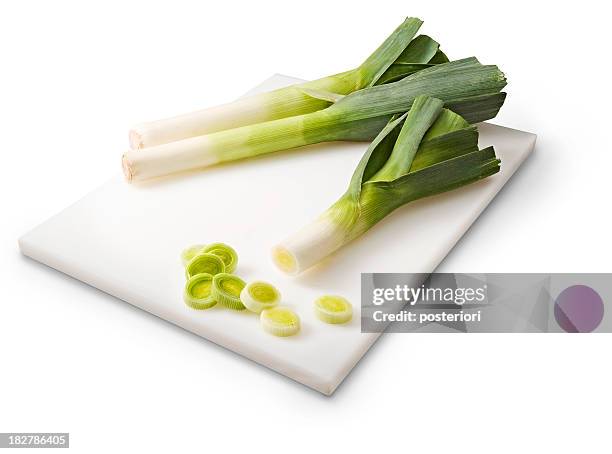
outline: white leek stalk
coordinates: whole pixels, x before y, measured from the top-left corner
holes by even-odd
[[[481,65],[475,57],[437,65],[417,72],[396,82],[363,89],[343,97],[329,107],[315,112],[251,125],[178,141],[149,148],[145,151],[129,151],[123,155],[123,170],[128,181],[138,181],[188,170],[310,144],[341,140],[370,140],[378,134],[392,115],[408,111],[417,96],[423,94],[441,99],[446,107],[458,113],[471,123],[487,120],[495,116],[504,102],[505,94],[500,92],[506,83],[503,73],[495,66]],[[310,95],[330,99],[334,96],[318,93]]]
[[[137,149],[153,146],[233,128],[317,111],[330,105],[328,101],[311,97],[303,92],[309,90],[321,90],[345,95],[355,91],[375,84],[378,80],[406,49],[422,24],[419,18],[407,18],[383,43],[380,47],[363,62],[358,68],[310,82],[295,85],[267,93],[252,96],[230,103],[191,113],[138,125],[131,130],[129,135],[131,149]],[[412,59],[414,54],[423,55],[422,43],[418,42],[419,46],[401,60]],[[424,63],[428,62],[434,56],[432,55]],[[385,80],[389,80],[389,75],[385,75]]]
[[[478,151],[478,134],[476,128],[452,111],[445,109],[441,111],[442,101],[423,96],[416,99],[410,112],[392,120],[374,140],[363,157],[354,173],[346,193],[317,219],[273,248],[272,257],[279,269],[293,276],[314,265],[362,234],[390,213],[399,207],[414,200],[443,192],[480,180],[499,171],[499,162],[492,147]]]

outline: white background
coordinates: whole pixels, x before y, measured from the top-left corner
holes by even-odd
[[[203,452],[335,451],[401,449],[408,452],[610,452],[609,409],[612,404],[609,335],[385,335],[330,399],[19,255],[16,238],[116,174],[130,125],[231,100],[275,72],[311,79],[355,67],[408,14],[425,19],[424,31],[440,41],[451,59],[476,55],[484,62],[499,64],[509,77],[508,99],[496,123],[539,134],[537,150],[441,266],[439,271],[470,272],[609,272],[612,247],[610,111],[610,24],[602,2],[581,1],[570,7],[558,2],[365,2],[165,2],[87,2],[3,1],[0,7],[0,195],[3,212],[0,228],[0,431],[70,431],[71,449],[80,452]]]

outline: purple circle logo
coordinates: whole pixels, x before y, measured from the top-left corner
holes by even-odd
[[[603,318],[604,310],[603,301],[599,294],[592,288],[584,285],[575,285],[567,288],[560,293],[555,302],[554,307],[554,315],[557,322],[561,328],[567,332],[574,333],[581,333],[592,332],[599,325]]]

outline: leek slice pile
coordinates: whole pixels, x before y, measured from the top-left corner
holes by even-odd
[[[244,310],[245,307],[240,298],[241,293],[246,284],[242,279],[234,275],[226,273],[221,273],[214,276],[212,288],[212,295],[218,303],[230,309],[237,310]]]
[[[281,337],[285,337],[294,335],[298,333],[300,329],[300,320],[297,314],[289,308],[278,306],[272,308],[263,310],[260,315],[260,322],[263,329],[270,334]]]
[[[213,243],[205,246],[199,244],[191,246],[182,251],[181,258],[188,261],[185,267],[187,279],[183,293],[183,300],[190,307],[197,310],[209,309],[218,305],[232,310],[241,311],[246,309],[259,315],[260,324],[263,330],[275,336],[284,337],[295,335],[300,331],[301,324],[299,316],[290,308],[278,306],[281,301],[281,295],[277,288],[268,282],[254,281],[247,283],[237,276],[226,270],[235,270],[238,260],[238,255],[232,247],[224,243]],[[314,305],[315,314],[322,321],[332,324],[347,323],[352,317],[352,305],[343,297],[326,295],[317,299]],[[416,100],[415,105],[420,106],[421,100]]]
[[[206,246],[201,244],[192,245],[182,251],[181,258],[185,267],[185,273],[187,280],[185,285],[183,298],[186,304],[195,309],[208,309],[219,303],[232,309],[241,310],[245,308],[240,301],[240,293],[245,284],[240,278],[229,273],[235,270],[238,262],[238,255],[232,247],[224,243],[213,243]]]
[[[187,305],[195,309],[200,310],[208,309],[218,304],[212,295],[212,287],[213,275],[206,273],[201,273],[193,276],[186,282],[184,293],[184,300]]]
[[[351,320],[353,311],[352,310],[352,305],[344,298],[340,296],[330,295],[326,295],[318,298],[314,303],[314,307],[315,315],[322,321],[331,324],[341,324],[346,323]]]
[[[355,170],[346,193],[315,221],[277,245],[272,252],[273,259],[278,268],[289,274],[297,274],[315,264],[330,254],[361,235],[394,210],[405,204],[418,199],[454,189],[498,173],[500,162],[496,157],[493,146],[479,151],[477,129],[456,113],[443,108],[444,101],[426,96],[418,96],[409,112],[391,120],[371,144]],[[440,65],[428,70],[424,70],[405,79],[424,77],[425,72],[433,70],[445,73]],[[473,68],[473,63],[466,61],[462,64]],[[386,88],[392,84],[371,89]]]
[[[280,302],[281,298],[280,292],[272,285],[266,282],[259,281],[255,281],[247,284],[242,291],[240,295],[240,299],[246,308],[251,311],[259,314],[265,309],[271,308],[275,306]]]
[[[438,44],[430,38],[414,37],[423,23],[419,18],[408,18],[398,26],[380,46],[357,68],[313,81],[294,85],[267,93],[250,96],[231,103],[166,119],[141,124],[130,130],[130,145],[132,149],[151,147],[188,138],[262,122],[314,112],[329,106],[331,102],[324,98],[310,96],[308,92],[321,91],[344,95],[373,85],[394,81],[401,77],[434,64],[448,61],[442,52],[438,52]]]

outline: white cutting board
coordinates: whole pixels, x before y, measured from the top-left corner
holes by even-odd
[[[330,395],[380,335],[360,333],[360,272],[432,272],[448,253],[533,149],[536,135],[482,123],[480,127],[482,147],[493,145],[502,161],[501,172],[476,184],[405,206],[388,217],[365,235],[324,262],[297,278],[286,277],[274,268],[269,256],[270,247],[314,218],[344,192],[356,165],[367,147],[365,143],[322,144],[221,166],[145,184],[129,185],[119,175],[22,237],[19,242],[23,254],[54,268],[240,354],[325,394]],[[256,314],[214,308],[206,311],[193,311],[182,302],[182,292],[185,279],[179,256],[182,249],[191,243],[227,242],[237,249],[240,259],[237,273],[246,280],[259,279],[271,281],[281,290],[285,303],[297,311],[302,321],[302,331],[294,338],[276,338],[262,331]],[[344,295],[354,304],[354,320],[345,326],[327,325],[317,320],[312,313],[312,303],[317,296],[330,293]],[[300,81],[276,74],[252,91],[266,91]]]

